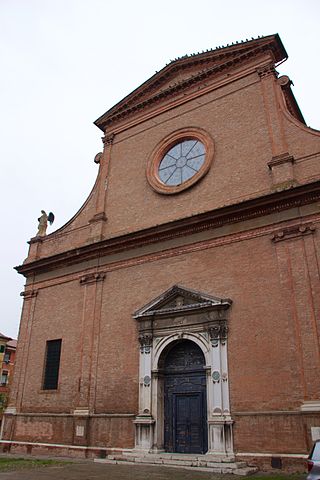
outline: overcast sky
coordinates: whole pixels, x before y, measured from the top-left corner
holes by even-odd
[[[0,96],[1,228],[0,298],[1,302],[0,331],[13,338],[17,335],[22,303],[19,293],[23,290],[24,278],[12,268],[22,263],[28,252],[27,241],[37,233],[37,221],[41,208],[56,214],[55,224],[48,228],[48,234],[66,223],[81,206],[92,188],[97,172],[97,166],[93,161],[95,154],[102,150],[101,133],[92,122],[171,60],[179,56],[254,37],[279,33],[290,58],[278,69],[281,74],[287,74],[294,82],[293,90],[308,125],[320,129],[319,109],[320,45],[319,32],[320,0],[252,0],[160,0],[0,0],[0,48],[1,56]]]

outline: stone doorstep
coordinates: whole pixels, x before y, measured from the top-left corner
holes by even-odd
[[[133,455],[131,451],[129,455],[110,455],[105,459],[96,459],[94,460],[101,463],[118,464],[140,464],[152,466],[164,466],[178,468],[184,468],[215,473],[226,473],[240,475],[246,475],[254,473],[258,470],[256,467],[248,467],[245,462],[235,462],[230,461],[230,457],[227,461],[221,461],[221,458],[216,458],[212,455],[204,456],[206,455],[162,454],[155,454]]]
[[[161,459],[165,460],[169,459],[176,460],[190,460],[195,461],[195,460],[208,462],[209,461],[214,463],[219,462],[226,464],[235,462],[235,456],[220,456],[212,454],[190,454],[168,453],[163,452],[161,453],[152,453],[132,451],[131,452],[119,453],[112,454],[107,457],[111,457],[112,456],[121,459],[124,457],[140,458],[157,459]]]

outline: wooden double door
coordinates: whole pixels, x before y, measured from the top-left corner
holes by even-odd
[[[165,450],[169,452],[201,454],[207,452],[207,419],[206,396],[206,376],[204,368],[205,360],[201,350],[197,345],[190,341],[183,341],[178,343],[169,351],[165,360],[164,369],[164,426]]]

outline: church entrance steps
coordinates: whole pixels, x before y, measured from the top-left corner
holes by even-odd
[[[255,467],[250,467],[244,462],[236,462],[234,457],[220,457],[213,455],[200,455],[165,453],[154,454],[150,453],[143,453],[131,452],[123,455],[119,454],[108,455],[106,459],[94,459],[95,462],[110,464],[134,464],[155,465],[167,467],[190,469],[197,471],[202,471],[214,473],[234,474],[243,476],[255,473],[258,469]]]

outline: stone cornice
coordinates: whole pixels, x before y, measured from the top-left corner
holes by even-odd
[[[295,238],[312,234],[314,234],[316,229],[315,225],[311,223],[307,224],[299,225],[293,225],[289,227],[286,227],[274,233],[272,237],[272,241],[276,243],[281,241],[288,240]]]
[[[177,60],[169,64],[104,114],[93,123],[103,131],[112,124],[124,118],[142,110],[154,104],[176,95],[216,74],[267,51],[271,51],[275,62],[283,60],[287,58],[286,52],[278,35],[272,35],[270,36],[250,41],[220,49],[191,56],[187,56]],[[199,66],[199,72],[179,81],[176,81],[167,88],[161,89],[161,85],[165,84],[170,79],[174,80],[174,75],[180,71],[193,66]],[[145,99],[146,94],[149,96]]]
[[[85,285],[99,282],[104,281],[105,277],[105,274],[103,273],[98,273],[94,274],[91,274],[85,275],[80,278],[80,283],[81,285]]]
[[[320,181],[311,183],[280,192],[271,193],[267,195],[193,216],[146,229],[90,244],[52,256],[25,263],[14,268],[20,273],[27,277],[31,274],[55,269],[67,265],[74,264],[99,256],[104,256],[150,244],[154,244],[169,239],[190,235],[197,232],[220,227],[224,225],[252,219],[288,209],[305,205],[320,200]]]
[[[37,296],[38,292],[37,290],[26,290],[20,293],[20,294],[24,299],[25,300],[29,300]]]

